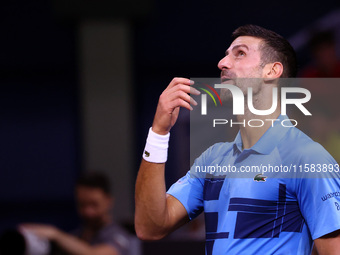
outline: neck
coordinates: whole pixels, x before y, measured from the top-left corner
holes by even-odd
[[[255,145],[257,142],[263,135],[272,125],[273,121],[277,119],[280,115],[280,111],[275,111],[273,114],[264,116],[253,115],[253,117],[245,115],[243,116],[238,116],[237,119],[238,122],[245,122],[245,126],[240,125],[240,131],[242,139],[243,149],[248,149]],[[252,119],[261,120],[262,120],[264,124],[260,127],[252,127],[248,126],[248,121]],[[259,122],[255,122],[251,125],[259,125]]]
[[[93,231],[95,231],[112,223],[112,219],[110,215],[109,214],[102,217],[101,220],[99,220],[95,222],[85,222],[85,228],[89,229]]]
[[[244,125],[240,125],[240,131],[243,145],[243,149],[248,149],[255,145],[256,143],[263,135],[273,124],[275,120],[279,117],[281,110],[280,101],[278,101],[276,109],[272,114],[266,115],[256,115],[251,112],[248,108],[246,102],[245,109],[245,114],[241,116],[237,116],[237,121],[246,123]],[[255,109],[260,110],[266,110],[271,108],[272,104],[272,89],[266,89],[257,95],[253,97],[253,105]],[[248,125],[248,121],[254,119],[258,120],[250,124],[253,126],[259,126],[261,127],[252,127]],[[261,120],[264,125],[261,126]]]

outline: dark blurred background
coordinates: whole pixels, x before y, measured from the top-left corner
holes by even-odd
[[[105,171],[113,182],[116,198],[115,217],[118,222],[132,224],[134,209],[134,184],[148,129],[151,125],[159,96],[173,77],[219,77],[218,64],[230,42],[230,33],[240,25],[252,23],[274,30],[289,39],[298,52],[301,70],[312,61],[306,47],[312,31],[322,29],[335,29],[335,37],[339,40],[340,12],[338,1],[272,1],[268,2],[248,1],[182,1],[174,0],[82,1],[78,0],[38,1],[3,1],[0,10],[1,37],[0,42],[0,113],[0,231],[22,222],[43,222],[53,224],[65,230],[74,229],[78,224],[73,195],[74,182],[82,171],[96,170]],[[187,138],[188,126],[187,111],[182,111],[180,121],[173,131],[166,177],[168,187],[189,168],[189,144],[182,141]]]

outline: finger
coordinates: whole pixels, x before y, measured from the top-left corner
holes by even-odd
[[[179,89],[187,93],[195,95],[200,95],[201,93],[200,91],[193,87],[186,85],[182,84],[178,84],[178,85],[172,88],[173,89]]]
[[[183,84],[189,86],[194,84],[194,81],[191,80],[186,78],[182,78],[176,77],[177,78],[173,78],[173,79],[169,84],[168,88],[171,88],[179,84]]]
[[[35,228],[36,227],[26,224],[22,224],[18,226],[18,229],[21,231],[29,231],[34,232]]]
[[[200,91],[193,87],[190,87],[190,89],[189,93],[195,95],[199,95],[202,93]]]
[[[164,91],[165,94],[169,95],[178,91],[182,91],[188,94],[199,95],[201,92],[194,88],[186,85],[180,84]]]
[[[198,104],[191,96],[190,99],[190,104],[191,104],[195,106],[199,105]]]
[[[170,101],[177,100],[175,99],[179,98],[187,102],[196,106],[197,104],[197,103],[191,96],[184,92],[180,90],[176,91],[173,91],[175,92],[169,94],[168,96],[168,100]]]
[[[174,109],[178,107],[182,107],[187,109],[191,111],[193,110],[192,106],[186,101],[182,99],[178,98],[176,100],[172,101],[171,100],[170,106],[173,110]]]

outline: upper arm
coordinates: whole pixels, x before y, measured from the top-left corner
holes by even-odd
[[[201,154],[201,156],[195,160],[195,162],[187,173],[175,183],[171,186],[167,192],[167,202],[168,220],[170,227],[168,233],[182,225],[198,216],[203,210],[204,204],[203,198],[204,190],[204,180],[205,174],[195,174],[195,165],[203,165],[207,164],[205,160],[206,154],[210,153],[212,146],[208,150]]]
[[[183,217],[184,215],[188,216],[187,220],[192,220],[202,212],[203,208],[203,185],[200,179],[192,176],[189,170],[186,175],[181,178],[175,183],[173,184],[167,192],[167,200],[169,213],[177,216],[175,217]],[[179,210],[179,212],[171,212],[175,210]]]
[[[190,221],[187,211],[183,205],[178,199],[173,196],[169,194],[167,194],[167,199],[168,219],[168,223],[170,232],[176,229],[186,223]]]
[[[340,230],[337,230],[333,232],[323,236],[314,240],[314,244],[316,252],[316,254],[321,255],[335,255],[340,254]]]

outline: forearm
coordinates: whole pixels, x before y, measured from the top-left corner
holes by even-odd
[[[142,239],[159,239],[166,235],[167,229],[167,223],[168,217],[166,197],[166,190],[164,176],[164,172],[165,164],[153,163],[148,162],[143,159],[141,163],[136,183],[136,187],[135,204],[136,202],[135,222],[137,235]]]
[[[53,226],[41,224],[22,224],[20,227],[28,230],[40,237],[45,238],[56,243],[57,246],[66,252],[71,255],[119,255],[119,253],[113,246],[104,243],[93,246],[91,246],[85,242],[78,238],[72,235],[70,235],[60,230]]]
[[[58,231],[54,238],[52,239],[56,242],[58,246],[66,252],[71,255],[120,255],[120,253],[113,247],[107,244],[102,244],[94,246],[91,246],[85,242],[74,236],[68,234],[61,231]]]
[[[160,239],[177,227],[189,220],[188,216],[184,207],[178,200],[172,197],[167,197],[164,176],[165,163],[150,163],[153,162],[163,162],[164,157],[160,157],[162,160],[149,160],[149,162],[142,160],[137,178],[135,200],[135,226],[138,237],[142,239]],[[186,108],[190,110],[192,109],[190,102],[197,106],[197,103],[190,97],[189,93],[197,94],[201,93],[189,85],[193,85],[193,81],[183,78],[174,78],[160,96],[155,115],[152,127],[151,139],[153,142],[153,148],[164,156],[164,144],[166,137],[161,137],[168,134],[178,118],[180,107]]]

